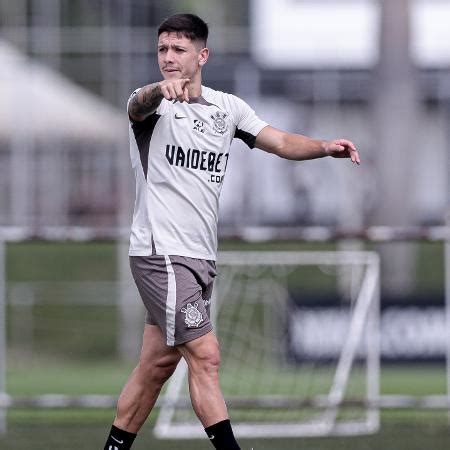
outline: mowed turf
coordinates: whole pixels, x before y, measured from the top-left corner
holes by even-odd
[[[271,439],[240,439],[242,450],[308,450],[422,450],[426,449],[439,450],[447,450],[450,445],[449,429],[441,422],[437,424],[417,423],[408,425],[383,421],[380,433],[371,436],[312,438]],[[46,450],[50,449],[81,450],[103,449],[105,438],[109,428],[109,421],[105,420],[104,424],[93,423],[89,424],[73,422],[64,424],[52,423],[28,424],[10,424],[7,434],[0,438],[0,448],[6,450]],[[135,441],[134,450],[148,450],[152,449],[165,450],[204,450],[213,448],[206,438],[202,440],[173,440],[165,441],[155,440],[151,433],[151,426],[145,426]]]
[[[8,368],[7,389],[11,395],[31,395],[47,393],[82,394],[118,394],[133,365],[120,363],[114,356],[116,345],[109,334],[117,318],[109,309],[89,309],[94,328],[85,320],[81,322],[72,321],[75,330],[62,329],[51,336],[44,318],[49,318],[48,324],[74,314],[73,306],[60,310],[53,304],[36,312],[41,314],[41,334],[36,333],[29,358],[21,359],[20,352],[11,351]],[[365,449],[370,450],[421,450],[426,449],[441,450],[450,448],[450,437],[446,412],[404,410],[383,412],[381,431],[375,435],[347,438],[330,438],[242,440],[242,450],[308,449],[315,450]],[[11,282],[35,281],[115,281],[117,277],[116,247],[114,243],[65,243],[30,242],[8,246],[7,277]],[[114,410],[25,410],[13,409],[8,412],[8,433],[0,439],[0,450],[57,449],[78,450],[103,448],[104,440],[114,414]],[[445,373],[442,365],[383,366],[381,382],[382,394],[432,395],[445,393]],[[420,259],[422,268],[418,271],[421,290],[440,290],[442,278],[441,248],[429,246],[419,254],[428,256]],[[212,448],[208,441],[155,441],[151,434],[155,416],[152,416],[137,440],[134,449],[168,449],[199,450]],[[73,342],[70,355],[63,356],[64,339],[77,330],[79,339]],[[294,249],[291,244],[279,245],[271,244],[269,249]],[[295,249],[312,249],[316,246],[296,244]],[[242,249],[241,245],[225,244],[226,249]],[[435,278],[429,277],[426,267],[432,267]]]
[[[382,414],[382,425],[379,433],[370,436],[284,439],[252,439],[242,440],[242,449],[266,450],[289,450],[300,449],[333,450],[361,449],[372,450],[422,450],[427,448],[438,450],[450,448],[450,430],[447,424],[447,413],[443,411],[385,410]],[[115,412],[111,409],[67,410],[51,409],[45,410],[11,409],[8,414],[8,433],[0,439],[0,449],[21,450],[33,449],[38,450],[51,448],[73,450],[101,449]],[[8,370],[8,391],[14,395],[57,392],[69,394],[96,393],[117,395],[132,366],[112,361],[82,365],[59,365],[54,362],[48,362],[47,368],[35,366],[28,377],[21,368]],[[445,390],[445,379],[444,368],[440,366],[389,366],[382,369],[382,394],[400,393],[412,395],[442,394]],[[212,448],[207,440],[171,441],[156,441],[151,432],[158,411],[155,410],[137,439],[134,449],[168,449],[199,450]]]

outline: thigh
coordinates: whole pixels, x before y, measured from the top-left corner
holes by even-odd
[[[220,359],[220,353],[218,339],[212,331],[194,340],[185,343],[177,347],[190,368],[194,369],[200,365],[200,366],[206,362],[213,363],[218,366]]]
[[[159,326],[153,325],[145,324],[143,336],[142,350],[141,351],[140,360],[141,364],[155,363],[161,366],[169,366],[178,362],[181,358],[181,354],[177,348],[169,346],[166,343],[165,338]]]

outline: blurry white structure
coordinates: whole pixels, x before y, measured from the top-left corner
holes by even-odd
[[[450,3],[446,0],[413,0],[411,7],[411,38],[410,53],[414,62],[421,67],[440,67],[447,68],[450,63],[450,47],[447,42],[450,42]]]
[[[251,0],[251,9],[252,31],[251,35],[252,51],[257,61],[266,67],[281,68],[328,68],[339,67],[365,68],[375,66],[379,59],[380,19],[380,2],[376,0],[341,0],[333,3],[328,0]],[[424,68],[431,67],[439,67],[446,68],[450,62],[450,48],[447,44],[450,40],[450,3],[446,0],[410,0],[410,11],[409,20],[411,29],[410,54],[415,64]]]
[[[75,220],[78,213],[82,215],[84,207],[96,208],[100,215],[104,212],[116,216],[113,195],[116,190],[116,156],[119,151],[125,152],[127,129],[123,114],[62,76],[40,64],[31,60],[4,42],[0,41],[0,150],[0,179],[3,195],[0,199],[0,223],[7,225],[36,226],[40,224],[65,225],[71,220]],[[100,172],[109,176],[99,176]]]
[[[2,68],[0,75],[0,125],[0,138],[5,139],[11,138],[13,134],[25,133],[36,139],[48,139],[54,137],[65,137],[75,139],[112,140],[113,132],[117,127],[123,126],[123,115],[118,111],[61,75],[41,64],[28,58],[15,48],[4,41],[0,41],[0,64]]]
[[[253,0],[251,4],[252,32],[252,51],[257,60],[262,66],[280,69],[338,67],[367,68],[375,65],[378,57],[378,32],[379,4],[371,0],[343,0],[336,2],[324,0],[307,1],[297,0]]]

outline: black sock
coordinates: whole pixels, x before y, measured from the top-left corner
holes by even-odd
[[[136,436],[136,434],[125,431],[120,429],[113,425],[112,426],[108,438],[105,445],[104,450],[129,450],[131,447]]]
[[[204,429],[209,438],[212,443],[217,450],[241,450],[234,436],[229,419],[226,419]]]

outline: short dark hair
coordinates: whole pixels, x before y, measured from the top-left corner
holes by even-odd
[[[201,41],[205,47],[208,36],[208,25],[199,16],[192,14],[175,14],[165,19],[158,28],[158,37],[165,32],[174,32],[179,33],[193,41]]]

